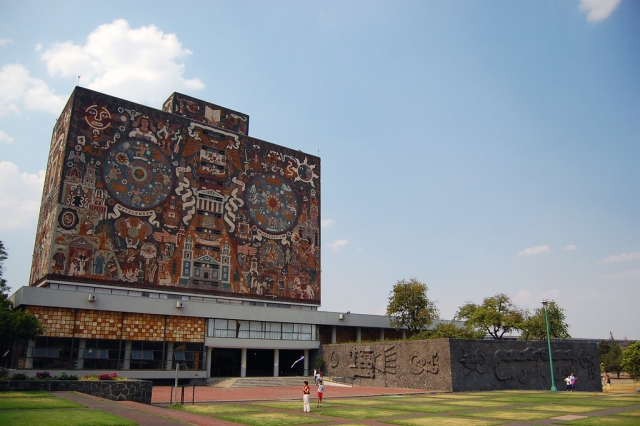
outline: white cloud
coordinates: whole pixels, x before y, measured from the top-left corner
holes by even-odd
[[[572,244],[568,245],[565,248],[566,251],[572,251],[576,249],[577,247],[576,245]]]
[[[334,221],[333,219],[324,219],[322,220],[321,221],[321,228],[327,228],[333,225]]]
[[[588,12],[587,17],[588,22],[594,22],[603,20],[610,16],[620,3],[620,0],[580,0],[580,10],[585,10]]]
[[[10,144],[14,142],[14,138],[8,134],[1,130],[0,131],[0,143],[3,143]]]
[[[640,269],[632,269],[634,270],[625,271],[617,273],[603,275],[602,278],[606,280],[640,280]]]
[[[553,300],[555,296],[559,295],[560,291],[559,289],[551,289],[553,290],[549,290],[542,293],[542,296],[544,300]]]
[[[618,262],[636,260],[640,259],[640,252],[624,252],[618,255],[613,255],[607,258],[599,260],[598,263],[614,263]]]
[[[20,172],[18,166],[10,162],[4,161],[0,163],[0,216],[2,219],[0,222],[0,231],[13,230],[27,226],[35,228],[35,222],[38,216],[45,174],[44,169],[36,174]]]
[[[43,110],[56,114],[60,113],[65,103],[65,99],[54,94],[53,92],[43,80],[36,78],[30,76],[28,70],[23,66],[19,64],[11,64],[3,66],[0,70],[0,116],[12,113],[19,114],[21,107],[32,110]]]
[[[522,256],[530,255],[534,255],[546,252],[550,252],[551,250],[548,245],[542,245],[524,249],[524,250],[518,252],[517,255]]]
[[[165,100],[167,94],[176,91],[188,91],[201,89],[205,86],[198,78],[188,79],[183,78],[185,65],[177,61],[190,55],[191,51],[183,47],[175,34],[166,34],[159,28],[153,25],[132,29],[126,20],[120,19],[108,24],[101,25],[88,36],[85,45],[75,44],[71,41],[57,43],[44,51],[41,56],[46,63],[50,75],[76,79],[79,75],[81,86],[139,102],[157,104]]]
[[[342,250],[342,249],[348,245],[348,240],[344,239],[340,239],[329,243],[327,245],[331,250],[338,251]]]
[[[530,300],[531,298],[531,294],[529,291],[525,290],[521,290],[513,299],[514,302],[518,303],[522,303]]]
[[[0,47],[4,47],[8,46],[11,42],[11,40],[10,39],[6,39],[0,38]]]

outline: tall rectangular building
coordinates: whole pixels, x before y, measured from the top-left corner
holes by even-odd
[[[77,86],[58,121],[53,133],[29,285],[45,287],[53,283],[75,283],[141,289],[170,289],[182,292],[319,306],[321,298],[320,262],[320,158],[247,136],[249,120],[247,115],[176,93],[167,100],[162,111],[86,89]]]

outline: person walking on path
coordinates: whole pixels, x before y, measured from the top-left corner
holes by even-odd
[[[566,391],[570,391],[571,389],[571,377],[569,376],[567,376],[564,380],[566,384]]]
[[[574,374],[573,371],[570,376],[571,392],[575,391],[576,389],[576,382],[577,378]]]
[[[318,398],[317,405],[318,403],[317,407],[321,407],[322,405],[322,400],[324,388],[324,385],[322,380],[319,380],[319,384],[317,392]]]
[[[606,392],[611,392],[611,380],[609,375],[605,373],[605,381],[607,389]]]
[[[310,404],[309,400],[310,396],[310,389],[308,385],[308,381],[304,380],[303,393],[303,412],[310,412]]]

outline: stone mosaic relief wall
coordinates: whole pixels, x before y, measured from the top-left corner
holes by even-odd
[[[396,341],[384,343],[348,344],[323,345],[322,350],[326,365],[326,375],[343,377],[355,380],[356,384],[365,386],[386,387],[401,387],[447,391],[451,391],[451,374],[449,360],[449,348],[446,340],[434,340],[432,341],[402,342]]]
[[[545,390],[551,387],[548,353],[544,342],[488,341],[471,341],[440,339],[421,341],[395,341],[386,343],[348,344],[322,345],[322,353],[327,365],[326,375],[347,377],[355,380],[357,384],[366,386],[404,387],[445,391],[472,391],[502,389],[522,389]],[[563,379],[573,372],[578,378],[578,391],[601,391],[597,345],[572,342],[552,342],[555,384],[559,391],[565,388]]]
[[[31,283],[35,284],[47,275],[73,280],[147,288],[179,288],[202,293],[239,295],[254,298],[320,303],[320,169],[319,158],[230,131],[231,122],[226,113],[221,115],[226,121],[195,121],[77,87],[71,102],[63,113],[54,132],[33,261]],[[180,94],[173,94],[178,104]]]

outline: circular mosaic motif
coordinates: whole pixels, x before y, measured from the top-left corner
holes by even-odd
[[[297,171],[299,178],[304,181],[307,182],[311,180],[313,176],[313,172],[310,166],[306,164],[300,164]]]
[[[282,233],[293,227],[298,216],[298,204],[296,196],[292,189],[292,185],[283,177],[275,175],[258,175],[250,184],[247,193],[247,204],[251,218],[260,229],[272,233]]]
[[[173,184],[173,173],[169,162],[162,152],[151,143],[143,141],[125,141],[116,145],[111,149],[104,162],[103,169],[106,186],[112,195],[125,206],[136,209],[150,208],[159,204],[170,194]]]
[[[66,230],[70,230],[75,228],[79,222],[79,218],[77,213],[75,210],[67,208],[63,208],[60,213],[59,218],[58,216],[58,221],[61,227]]]
[[[282,267],[284,263],[284,255],[282,250],[276,242],[272,241],[268,241],[268,242],[262,245],[260,252],[261,259],[263,264],[267,266],[268,268],[277,269]]]

